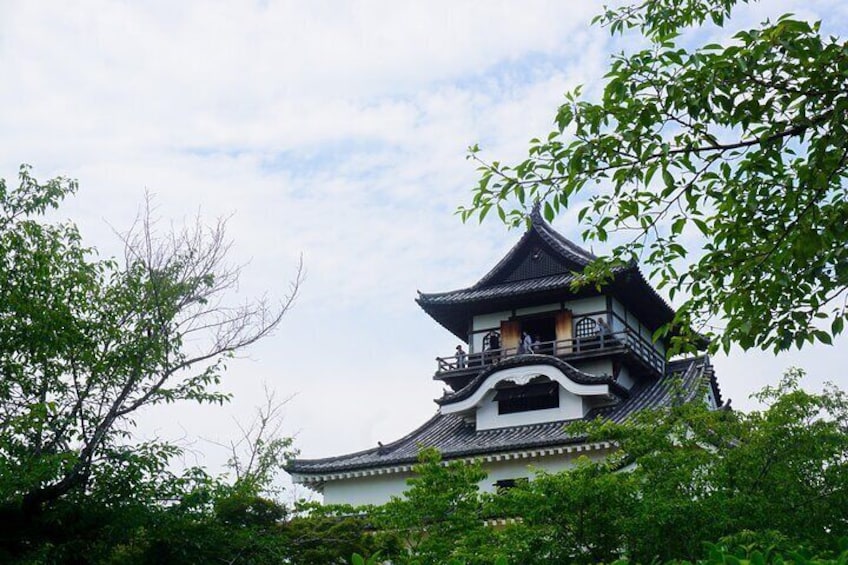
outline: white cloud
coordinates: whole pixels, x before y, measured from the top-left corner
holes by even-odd
[[[587,25],[601,2],[389,2],[137,3],[94,1],[81,4],[14,2],[0,5],[0,108],[0,171],[10,182],[19,162],[31,162],[41,178],[62,173],[81,180],[81,193],[60,212],[77,220],[89,241],[110,254],[118,251],[109,223],[119,228],[129,225],[147,187],[156,194],[164,218],[230,215],[235,261],[247,261],[242,288],[245,293],[284,292],[299,253],[304,252],[309,276],[301,298],[277,334],[231,365],[225,387],[237,396],[230,408],[180,408],[159,432],[223,439],[234,429],[222,412],[246,416],[260,400],[263,380],[284,394],[300,393],[288,407],[290,426],[306,456],[322,456],[366,447],[404,435],[436,410],[430,401],[441,389],[431,381],[434,356],[451,351],[456,341],[414,305],[415,290],[442,291],[474,283],[520,235],[494,223],[462,225],[452,211],[467,199],[477,174],[464,157],[465,146],[480,141],[489,155],[502,160],[521,159],[529,138],[547,133],[563,91],[581,83],[596,91],[611,47],[604,31]],[[773,378],[785,361],[736,353],[718,361],[723,388],[738,401],[765,378]],[[783,5],[835,16],[829,25],[845,30],[845,9],[840,3],[783,1]],[[791,357],[792,362],[812,367],[818,379],[830,365],[833,349]],[[196,446],[217,464],[225,456],[201,442]],[[578,237],[571,217],[555,224],[571,237]],[[153,433],[159,420],[149,417],[143,428]],[[753,19],[765,8],[762,2],[751,7]]]

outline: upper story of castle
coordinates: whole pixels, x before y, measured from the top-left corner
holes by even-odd
[[[673,319],[674,311],[647,282],[635,264],[615,270],[611,281],[600,289],[593,284],[574,289],[573,283],[595,256],[558,233],[542,218],[537,208],[531,215],[531,225],[509,252],[480,280],[469,288],[439,293],[420,293],[417,302],[428,314],[462,341],[461,348],[437,359],[435,378],[443,381],[455,392],[462,390],[482,371],[516,356],[532,354],[553,357],[589,374],[605,375],[627,390],[641,379],[664,375],[666,367],[666,341],[651,339],[656,329]]]

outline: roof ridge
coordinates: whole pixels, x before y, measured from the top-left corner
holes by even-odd
[[[543,217],[537,202],[533,209],[530,216],[531,222],[531,228],[535,227],[540,234],[550,243],[558,244],[566,254],[573,256],[581,262],[588,263],[598,258],[593,253],[578,245],[553,228]],[[549,238],[554,241],[548,241]]]
[[[512,260],[520,247],[535,233],[552,248],[569,260],[582,268],[586,266],[597,258],[594,254],[576,244],[550,226],[541,215],[538,201],[534,206],[530,216],[530,225],[519,240],[510,249],[499,262],[469,289],[478,289],[488,284],[494,276]]]
[[[293,459],[283,467],[288,472],[297,472],[297,465],[300,464],[306,465],[317,462],[327,463],[336,461],[353,459],[353,458],[365,455],[374,454],[382,455],[393,451],[403,443],[418,435],[424,430],[436,423],[439,420],[450,416],[438,411],[424,423],[402,437],[396,440],[383,445],[340,455],[321,458],[309,459]]]

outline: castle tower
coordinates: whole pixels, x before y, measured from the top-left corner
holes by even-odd
[[[591,284],[574,291],[570,283],[595,257],[556,232],[542,218],[537,207],[531,216],[531,226],[510,251],[472,287],[448,292],[420,294],[416,301],[431,317],[463,342],[465,348],[438,358],[434,379],[443,381],[449,389],[436,402],[439,410],[429,421],[397,441],[368,450],[325,459],[295,459],[286,467],[296,481],[324,494],[325,503],[380,504],[403,492],[420,447],[436,447],[445,459],[481,459],[489,476],[480,486],[484,491],[509,486],[516,480],[532,477],[533,468],[553,472],[569,467],[580,454],[601,459],[612,450],[609,444],[590,443],[565,431],[566,423],[599,417],[621,422],[640,410],[664,406],[685,399],[701,398],[715,409],[721,402],[716,378],[707,356],[666,361],[666,342],[651,340],[655,330],[672,319],[674,311],[646,281],[635,264],[615,270],[611,281],[599,290]]]

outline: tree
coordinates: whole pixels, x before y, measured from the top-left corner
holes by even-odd
[[[748,413],[710,409],[699,400],[639,413],[623,424],[600,420],[571,424],[570,432],[616,445],[618,451],[600,463],[581,458],[574,466],[557,473],[539,473],[532,479],[491,497],[477,493],[479,465],[453,462],[441,468],[435,458],[418,467],[419,478],[403,500],[394,500],[376,513],[387,511],[391,521],[374,523],[394,526],[397,533],[409,533],[409,555],[400,554],[398,562],[440,563],[456,557],[467,563],[492,563],[500,555],[512,563],[606,563],[624,557],[635,563],[694,561],[710,557],[706,542],[714,543],[718,553],[743,546],[746,552],[801,552],[809,556],[835,556],[848,549],[848,425],[848,394],[831,386],[817,395],[800,389],[801,370],[790,370],[777,386],[766,388],[756,396],[766,408]],[[481,517],[498,518],[498,526],[484,526]]]
[[[355,508],[347,505],[323,505],[316,503],[299,503],[296,507],[296,515],[285,524],[284,535],[289,541],[289,550],[290,562],[306,565],[349,564],[352,554],[369,555],[368,563],[384,563],[380,556],[391,555],[403,555],[403,549],[394,533],[375,529],[371,513],[372,509]]]
[[[493,505],[501,516],[521,517],[507,527],[500,541],[502,547],[509,548],[512,562],[530,564],[561,563],[606,563],[615,561],[627,540],[626,527],[636,508],[637,493],[630,473],[618,473],[605,462],[593,462],[582,456],[568,472],[550,473],[540,472],[528,483],[509,490],[493,500]]]
[[[819,25],[784,16],[736,34],[727,43],[685,48],[679,36],[690,25],[725,25],[737,0],[641,0],[636,4],[608,10],[596,19],[614,35],[637,31],[647,39],[650,47],[613,57],[599,102],[582,100],[579,88],[568,94],[556,114],[556,127],[546,138],[531,140],[528,158],[514,166],[483,160],[476,145],[468,155],[480,163],[481,177],[469,206],[458,209],[463,219],[484,217],[494,208],[505,222],[515,225],[527,217],[525,207],[540,201],[548,219],[576,205],[585,240],[616,241],[611,253],[588,269],[582,283],[605,281],[622,265],[639,259],[651,269],[651,277],[682,301],[674,320],[657,334],[674,336],[672,352],[693,348],[701,334],[712,338],[712,350],[734,344],[778,351],[817,341],[828,343],[845,328],[848,274],[848,44],[836,37],[822,37]]]
[[[85,247],[73,223],[48,223],[42,216],[78,188],[76,182],[61,178],[39,184],[26,165],[21,167],[19,187],[10,189],[0,181],[0,350],[0,520],[24,530],[59,501],[101,497],[126,501],[166,501],[186,484],[166,471],[168,459],[179,450],[164,443],[133,444],[129,431],[134,416],[142,407],[185,400],[220,403],[228,397],[214,389],[229,357],[273,332],[295,299],[303,274],[300,267],[287,295],[276,305],[266,299],[238,304],[229,295],[238,282],[239,269],[226,263],[229,247],[223,220],[208,229],[199,223],[176,233],[157,235],[148,202],[135,226],[122,237],[126,250],[121,260],[98,258],[94,249]]]
[[[437,449],[427,448],[420,451],[418,464],[413,467],[415,475],[407,481],[410,487],[401,497],[395,497],[389,502],[373,511],[374,524],[379,529],[397,536],[402,541],[399,551],[385,556],[398,563],[423,564],[447,563],[452,558],[469,559],[476,556],[480,562],[490,563],[495,560],[484,555],[485,544],[488,540],[482,518],[482,503],[477,484],[487,476],[478,462],[454,461],[443,463]]]
[[[793,368],[776,387],[767,387],[755,397],[766,405],[765,410],[746,413],[724,410],[710,410],[700,401],[640,413],[624,424],[597,421],[582,428],[594,441],[603,438],[618,445],[620,452],[609,464],[628,467],[629,479],[639,493],[622,519],[612,507],[604,511],[620,519],[624,550],[635,562],[702,558],[706,542],[753,531],[758,541],[779,538],[796,547],[805,545],[819,552],[835,549],[832,542],[848,534],[844,510],[848,504],[848,395],[832,386],[819,394],[808,393],[798,386],[804,372]]]
[[[582,457],[561,472],[538,472],[533,478],[496,493],[480,493],[479,485],[486,475],[478,461],[443,461],[434,449],[423,448],[406,492],[380,507],[300,507],[299,515],[284,524],[277,533],[287,540],[286,555],[296,563],[344,563],[356,552],[354,563],[384,560],[412,564],[451,563],[470,565],[500,563],[736,563],[746,559],[753,563],[846,563],[848,548],[848,394],[829,384],[822,393],[810,393],[799,387],[804,372],[793,368],[778,384],[755,395],[765,408],[748,413],[710,409],[700,398],[638,413],[621,424],[602,419],[571,423],[568,431],[591,442],[602,441],[615,445],[617,450],[601,462]],[[271,534],[260,547],[277,547]]]

